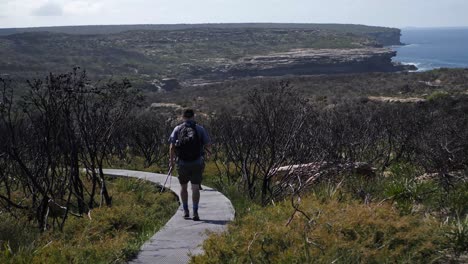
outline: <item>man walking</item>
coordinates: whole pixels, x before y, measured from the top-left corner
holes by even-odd
[[[202,175],[204,168],[204,158],[205,152],[210,153],[209,149],[211,143],[206,130],[195,122],[194,117],[194,111],[191,109],[186,109],[183,113],[183,123],[175,127],[170,137],[170,166],[173,167],[176,163],[176,156],[177,158],[177,168],[179,176],[179,181],[181,185],[181,196],[184,212],[184,218],[189,218],[190,214],[188,204],[188,182],[191,182],[192,190],[193,214],[193,221],[199,221],[200,219],[198,213],[198,206],[200,198],[200,187],[202,179]]]

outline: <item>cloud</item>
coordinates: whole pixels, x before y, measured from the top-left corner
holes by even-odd
[[[94,14],[99,13],[102,9],[104,4],[98,1],[91,1],[78,0],[76,1],[72,1],[65,4],[63,8],[64,13],[72,15],[81,15]]]
[[[53,16],[59,16],[63,15],[63,10],[62,6],[57,3],[53,2],[46,2],[46,3],[37,8],[32,11],[32,15],[35,16],[46,16],[44,17]]]

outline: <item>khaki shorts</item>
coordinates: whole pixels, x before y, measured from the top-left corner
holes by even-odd
[[[203,159],[200,159],[200,160],[192,162],[184,162],[180,164],[177,164],[177,168],[179,176],[178,178],[181,185],[182,184],[188,184],[186,183],[190,182],[193,184],[201,184],[202,180],[202,176],[204,169],[205,164],[204,163]]]

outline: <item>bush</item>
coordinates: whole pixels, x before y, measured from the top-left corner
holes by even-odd
[[[427,100],[431,101],[435,101],[449,97],[451,95],[448,92],[444,91],[435,91],[431,93],[431,94],[427,96]]]
[[[446,233],[451,251],[458,257],[462,254],[468,254],[468,215],[464,219],[459,217],[454,222],[449,225],[449,229],[447,233]]]
[[[443,198],[443,208],[447,208],[451,215],[465,216],[468,215],[468,181],[467,183],[463,183],[458,185]]]
[[[418,209],[423,208],[420,206],[425,206],[426,209],[433,210],[439,209],[439,204],[442,193],[441,187],[432,181],[421,181],[417,179],[417,176],[422,174],[422,171],[413,165],[406,163],[396,163],[390,167],[388,172],[389,174],[387,178],[382,179],[382,186],[384,198],[392,201],[401,214],[405,215],[413,213]]]

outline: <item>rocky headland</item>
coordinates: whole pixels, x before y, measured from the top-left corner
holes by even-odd
[[[357,49],[295,49],[288,52],[277,53],[273,53],[269,55],[245,57],[237,61],[221,63],[209,68],[198,68],[195,73],[205,79],[212,79],[210,80],[243,77],[268,76],[297,75],[330,74],[349,73],[376,72],[394,72],[411,70],[415,70],[414,66],[403,65],[392,62],[392,58],[396,56],[396,52],[390,49],[384,48],[361,48]]]
[[[239,78],[267,76],[302,75],[377,72],[395,72],[416,69],[392,63],[392,59],[397,53],[383,47],[400,44],[401,30],[394,28],[374,27],[359,25],[320,24],[197,24],[192,25],[141,25],[59,27],[20,29],[0,29],[0,73],[30,79],[42,72],[63,72],[77,66],[87,69],[97,79],[119,76],[131,79],[134,85],[145,90],[160,92],[177,90],[186,84],[210,83]]]
[[[401,30],[399,29],[394,29],[392,30],[384,31],[367,33],[366,35],[372,38],[382,45],[385,46],[399,45],[403,45],[403,43],[401,43]]]

